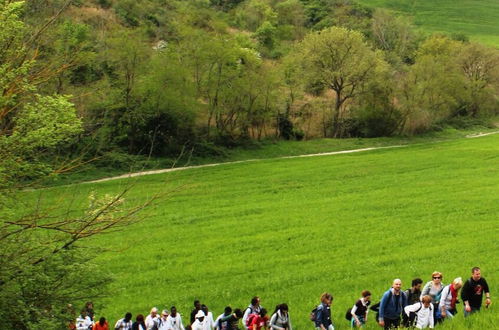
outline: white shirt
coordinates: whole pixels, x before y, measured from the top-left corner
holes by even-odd
[[[93,321],[91,320],[89,316],[87,316],[84,318],[81,317],[81,314],[76,320],[76,329],[79,330],[87,330],[93,325]]]
[[[192,323],[191,328],[193,330],[204,330],[204,321],[198,321],[200,320],[196,318],[194,322]]]
[[[215,323],[213,319],[213,315],[212,312],[208,312],[208,315],[205,316],[203,324],[203,329],[206,330],[211,330],[215,327]]]
[[[153,318],[151,314],[149,314],[146,318],[145,320],[146,330],[150,330],[153,328],[154,324],[159,324],[159,316],[157,315]]]
[[[171,315],[168,316],[166,324],[166,329],[169,330],[185,330],[185,329],[182,323],[181,315],[178,313],[177,312],[175,317],[174,317]]]
[[[442,307],[446,306],[445,307],[446,310],[450,310],[451,306],[452,298],[452,294],[450,289],[450,285],[446,285],[448,286],[445,286],[443,290],[442,289],[441,298],[439,304],[439,309],[442,310]]]
[[[168,316],[166,319],[162,317],[161,316],[158,320],[158,329],[161,330],[166,330],[167,328]]]
[[[417,318],[416,328],[421,329],[428,327],[433,329],[434,325],[433,307],[430,303],[429,307],[425,307],[423,303],[419,302],[412,305],[409,305],[404,308],[404,312],[408,315],[412,312],[416,312]]]
[[[216,330],[220,330],[219,321],[221,318],[225,316],[225,314],[223,313],[221,314],[216,318],[214,322],[214,326]]]
[[[114,329],[127,330],[131,330],[133,322],[131,320],[128,322],[127,323],[123,317],[122,319],[118,320],[114,328]]]

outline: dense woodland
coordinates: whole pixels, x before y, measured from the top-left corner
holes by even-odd
[[[119,224],[113,214],[122,197],[91,200],[84,216],[73,220],[55,221],[39,210],[13,220],[21,189],[50,173],[61,173],[96,157],[144,154],[156,156],[175,156],[187,148],[200,155],[210,156],[225,148],[263,139],[309,139],[317,137],[370,137],[420,133],[450,124],[463,126],[492,117],[499,112],[499,50],[469,41],[465,35],[427,35],[417,31],[407,20],[381,10],[372,10],[347,0],[197,0],[187,1],[165,0],[36,0],[28,1],[0,0],[0,176],[1,228],[0,301],[13,307],[0,311],[0,319],[10,319],[17,329],[45,327],[54,319],[60,319],[66,302],[80,288],[107,280],[97,276],[82,280],[74,263],[86,265],[84,253],[69,249],[80,240]],[[53,236],[31,232],[33,228],[57,233]]]
[[[72,148],[89,148],[92,155],[113,152],[174,156],[187,146],[201,154],[217,152],[216,146],[229,147],[250,140],[269,138],[298,139],[320,137],[368,137],[418,133],[437,128],[447,122],[461,122],[494,115],[498,110],[499,66],[499,50],[468,41],[465,35],[424,35],[413,28],[407,19],[393,16],[386,11],[369,9],[347,0],[230,1],[118,0],[80,1],[37,0],[26,3],[22,18],[27,25],[26,34],[19,39],[33,64],[17,78],[25,78],[36,84],[37,92],[44,95],[69,95],[68,100],[75,105],[82,124],[82,130]],[[10,89],[8,81],[1,88]]]

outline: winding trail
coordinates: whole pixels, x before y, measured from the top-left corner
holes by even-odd
[[[212,167],[224,165],[262,161],[277,159],[289,159],[296,158],[315,157],[353,153],[376,150],[406,147],[413,144],[407,144],[405,145],[398,145],[378,147],[373,147],[357,149],[329,152],[288,156],[283,156],[272,158],[252,159],[236,161],[216,163],[190,166],[178,167],[156,170],[152,170],[130,173],[122,175],[83,182],[81,183],[96,183],[142,176],[180,171],[199,168]],[[494,132],[470,134],[465,136],[465,138],[476,138],[495,134],[499,134],[499,130]]]

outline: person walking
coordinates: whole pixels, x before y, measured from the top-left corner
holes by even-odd
[[[331,305],[333,300],[333,296],[329,293],[326,292],[321,295],[320,299],[321,303],[317,307],[315,319],[315,325],[316,329],[321,330],[334,330],[333,322],[331,316]]]
[[[76,330],[87,330],[92,329],[94,323],[93,322],[89,316],[87,314],[87,309],[85,308],[83,309],[82,309],[80,314],[78,318],[76,320]]]
[[[267,310],[263,307],[258,314],[252,318],[250,323],[249,325],[249,329],[254,330],[260,330],[263,328],[266,330],[268,330],[268,324],[269,318],[267,315]]]
[[[180,313],[178,313],[176,308],[177,307],[173,306],[171,308],[171,312],[167,319],[167,323],[166,328],[168,330],[185,330],[184,325],[183,327],[182,319]]]
[[[248,324],[248,318],[250,314],[259,314],[261,310],[262,306],[260,304],[260,299],[257,295],[251,299],[250,305],[246,308],[246,309],[243,315],[242,321],[243,325],[244,328],[249,329]]]
[[[404,314],[408,316],[413,313],[415,314],[414,322],[412,326],[418,329],[429,328],[434,328],[434,314],[431,295],[424,295],[421,300],[409,305],[404,308]]]
[[[195,321],[192,323],[191,328],[193,330],[204,330],[204,321],[205,323],[206,314],[201,310],[199,310],[195,316]]]
[[[190,318],[190,324],[192,325],[195,321],[195,319],[197,314],[201,309],[201,304],[199,300],[195,300],[193,304],[194,305],[194,309],[191,311]]]
[[[281,303],[283,304],[278,305],[275,312],[274,313],[271,317],[269,323],[272,330],[292,330],[291,318],[290,320],[288,305],[285,303]]]
[[[150,313],[146,318],[145,320],[146,330],[154,330],[158,329],[159,321],[158,309],[155,307],[153,307],[150,312]]]
[[[128,312],[125,315],[125,317],[117,321],[114,328],[116,330],[131,330],[133,322],[131,321],[132,319],[132,313]]]
[[[367,290],[363,290],[361,294],[362,296],[353,306],[351,310],[352,319],[351,320],[351,328],[357,327],[359,328],[364,326],[367,321],[367,317],[369,309],[368,308],[371,302],[370,300],[371,296],[371,292]]]
[[[226,306],[224,310],[224,313],[220,314],[215,321],[215,330],[226,330],[227,326],[227,321],[223,322],[222,323],[222,318],[224,318],[231,315],[232,313],[232,309],[230,306]]]
[[[101,317],[97,323],[95,323],[92,329],[93,330],[109,330],[109,326],[107,321],[106,321],[105,317]]]
[[[443,319],[452,319],[457,312],[456,308],[456,304],[458,300],[459,291],[463,285],[462,277],[458,277],[450,284],[444,287],[442,291],[439,306],[441,317]]]
[[[392,288],[391,288],[384,293],[380,303],[379,310],[379,325],[385,329],[396,328],[400,327],[400,317],[402,312],[404,308],[407,304],[407,300],[405,294],[401,289],[402,283],[400,279],[395,279],[392,284]]]
[[[444,287],[442,283],[443,279],[443,274],[435,270],[432,274],[432,280],[426,283],[422,290],[421,295],[421,299],[424,295],[428,295],[432,297],[432,302],[434,309],[434,319],[436,323],[441,321],[439,310],[439,305],[442,291]]]
[[[168,310],[164,309],[161,313],[160,317],[158,318],[157,327],[158,330],[166,330],[167,328],[167,321],[169,314]]]
[[[485,292],[485,304],[487,308],[491,303],[489,287],[487,281],[481,275],[481,271],[479,267],[472,267],[472,276],[464,283],[463,288],[461,294],[462,301],[464,302],[464,316],[466,317],[475,312],[480,311],[482,304],[482,299]]]
[[[407,299],[407,304],[412,305],[420,301],[421,293],[421,289],[423,281],[419,278],[412,279],[411,288],[407,289],[405,292]],[[404,327],[408,328],[414,326],[415,322],[416,314],[413,312],[408,313],[410,314],[403,313],[403,323]]]
[[[146,323],[145,325],[144,317],[142,314],[138,314],[136,317],[136,321],[132,324],[132,330],[147,330]]]
[[[203,330],[213,330],[214,326],[215,328],[215,323],[214,321],[212,312],[210,312],[207,306],[203,304],[201,308],[201,309],[205,315],[205,318],[203,324]]]

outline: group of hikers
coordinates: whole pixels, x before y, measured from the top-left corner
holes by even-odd
[[[464,282],[460,277],[456,278],[448,285],[444,285],[442,273],[437,271],[433,272],[431,280],[423,286],[423,281],[419,278],[413,279],[411,287],[403,292],[401,279],[394,279],[392,287],[383,294],[380,302],[371,306],[371,292],[367,290],[362,291],[361,296],[352,307],[346,311],[345,316],[352,328],[362,327],[367,323],[369,310],[376,312],[376,322],[385,329],[393,329],[401,327],[422,329],[427,328],[434,328],[436,324],[453,318],[458,311],[457,307],[460,290],[463,304],[465,317],[480,310],[482,305],[483,295],[485,295],[485,304],[487,308],[491,304],[489,287],[486,280],[481,275],[480,267],[473,267],[471,277]],[[233,309],[229,306],[215,319],[208,307],[196,300],[190,316],[189,324],[184,327],[183,321],[175,306],[171,307],[169,312],[166,308],[159,313],[155,306],[145,318],[142,314],[137,315],[134,322],[129,312],[111,328],[103,316],[95,323],[93,309],[87,305],[73,324],[72,329],[83,330],[107,330],[111,329],[120,330],[241,330],[292,330],[292,326],[287,303],[278,304],[270,317],[267,310],[261,306],[259,297],[253,297],[248,307],[243,310],[238,308]],[[316,330],[334,330],[334,324],[331,314],[331,305],[334,297],[329,293],[323,293],[320,298],[320,304],[310,312],[310,320],[314,323]]]

